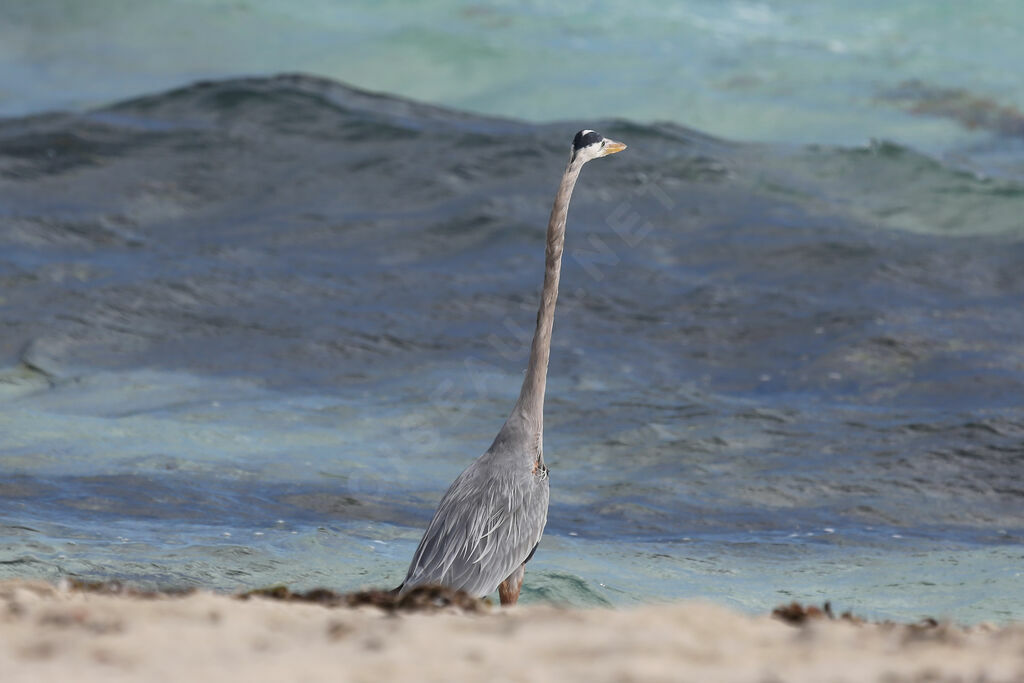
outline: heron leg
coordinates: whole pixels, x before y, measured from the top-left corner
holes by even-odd
[[[502,606],[512,605],[516,604],[519,596],[523,581],[525,572],[525,562],[515,570],[498,587],[500,602]]]

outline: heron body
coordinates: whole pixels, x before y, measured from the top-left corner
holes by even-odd
[[[557,299],[568,206],[579,172],[587,161],[626,149],[624,144],[607,139],[593,131],[583,130],[575,136],[569,161],[555,197],[547,232],[544,284],[527,370],[518,400],[489,449],[460,474],[445,493],[415,553],[405,580],[399,590],[403,593],[418,585],[438,583],[482,598],[498,589],[502,604],[514,604],[518,599],[526,564],[537,547],[546,524],[549,496],[548,470],[543,461],[543,409],[555,305]]]

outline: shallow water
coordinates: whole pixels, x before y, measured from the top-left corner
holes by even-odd
[[[120,578],[146,585],[199,585],[231,590],[282,582],[298,587],[396,586],[443,489],[490,442],[519,390],[542,272],[543,228],[575,124],[536,125],[481,117],[350,90],[330,81],[292,77],[208,83],[80,114],[41,115],[0,121],[0,468],[0,576]],[[830,600],[867,616],[905,618],[944,614],[964,621],[1024,619],[1024,460],[1024,269],[1024,184],[971,174],[892,143],[848,148],[735,144],[676,126],[604,121],[591,126],[630,145],[628,152],[587,166],[573,201],[552,357],[545,450],[553,477],[548,529],[528,574],[523,598],[589,605],[702,596],[760,612],[788,599]]]

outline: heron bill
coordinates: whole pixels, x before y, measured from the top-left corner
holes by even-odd
[[[604,155],[608,155],[612,154],[617,153],[626,149],[628,147],[623,143],[619,142],[608,139],[603,149]]]

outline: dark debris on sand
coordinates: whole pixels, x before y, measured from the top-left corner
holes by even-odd
[[[812,605],[807,607],[795,601],[787,605],[783,605],[775,608],[772,613],[773,617],[791,624],[801,624],[813,620],[823,619],[836,620],[830,602],[826,601],[821,608]],[[848,611],[840,615],[839,619],[856,623],[864,623],[863,619],[854,616]]]
[[[429,612],[455,608],[468,612],[484,612],[492,606],[489,600],[474,597],[461,590],[455,590],[439,585],[417,586],[399,597],[397,590],[367,590],[348,593],[340,593],[327,589],[320,588],[302,592],[294,592],[285,586],[275,586],[248,591],[237,596],[244,600],[253,597],[259,597],[285,601],[316,603],[330,607],[350,607],[373,606],[389,612]]]
[[[397,589],[389,590],[372,589],[348,593],[341,593],[324,588],[296,592],[283,585],[255,589],[235,595],[237,599],[246,600],[255,597],[291,602],[315,603],[327,607],[353,607],[372,606],[388,612],[432,612],[454,609],[472,613],[486,612],[493,606],[487,598],[476,598],[462,591],[435,584],[415,587],[403,595],[399,595]],[[156,590],[143,590],[128,586],[117,580],[93,581],[71,578],[66,581],[72,591],[150,599],[165,597],[184,597],[197,591],[193,587]],[[824,602],[822,607],[794,602],[776,607],[772,612],[773,617],[792,625],[804,625],[817,621],[844,621],[859,625],[868,623],[865,619],[855,616],[848,610],[836,616],[829,601]],[[912,624],[898,624],[888,621],[878,622],[882,626],[900,626],[922,636],[925,632],[945,629],[948,625],[928,617]]]
[[[419,586],[400,596],[396,590],[367,590],[348,593],[341,593],[323,588],[295,592],[282,584],[248,591],[234,596],[241,600],[257,597],[284,601],[314,603],[329,607],[350,607],[373,606],[388,612],[430,612],[448,609],[458,609],[466,612],[481,613],[491,608],[490,600],[472,597],[465,592],[438,585]],[[101,581],[89,581],[70,577],[67,581],[69,589],[73,591],[107,595],[115,595],[149,599],[186,596],[196,592],[195,588],[175,588],[156,590],[144,590],[128,586],[117,580]]]
[[[807,607],[795,601],[787,605],[783,605],[775,608],[772,613],[773,617],[790,624],[799,625],[818,620],[846,621],[858,625],[868,623],[865,619],[855,616],[849,610],[836,617],[828,600],[820,608],[812,605]],[[898,624],[888,621],[878,622],[882,626],[901,626],[914,631],[925,631],[938,628],[943,625],[934,618],[926,617],[913,624]]]
[[[128,586],[117,580],[91,581],[75,578],[68,578],[67,583],[70,590],[78,592],[108,595],[117,595],[150,599],[165,597],[182,597],[195,593],[197,589],[193,587],[172,588],[157,590],[143,590]]]

